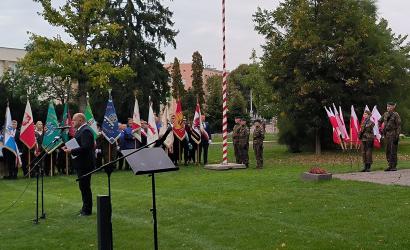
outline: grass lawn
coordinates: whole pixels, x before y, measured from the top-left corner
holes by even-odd
[[[219,172],[206,170],[197,166],[182,166],[179,171],[156,175],[159,249],[410,249],[409,229],[410,221],[410,196],[409,187],[391,186],[358,182],[334,180],[327,182],[303,182],[299,175],[313,166],[321,166],[333,172],[344,172],[357,171],[360,167],[358,154],[326,152],[320,157],[308,153],[300,154],[287,153],[286,148],[273,142],[265,144],[265,169],[256,171],[253,151],[250,152],[251,169]],[[0,249],[97,249],[96,220],[96,194],[107,194],[106,175],[101,173],[92,177],[92,188],[94,196],[94,214],[89,217],[78,217],[77,213],[81,206],[81,198],[74,176],[58,176],[45,178],[45,207],[48,218],[36,226],[31,222],[35,212],[35,179],[0,180],[0,212],[10,205],[30,183],[28,189],[14,207],[0,215]],[[113,172],[112,181],[113,223],[114,245],[115,249],[153,249],[153,230],[151,212],[151,182],[148,176],[135,176],[127,171]],[[400,157],[399,168],[410,167],[410,140],[406,139],[399,145]],[[210,162],[215,163],[221,160],[221,145],[210,145]],[[374,169],[383,169],[386,165],[382,152],[376,152]],[[230,147],[230,160],[234,150]]]

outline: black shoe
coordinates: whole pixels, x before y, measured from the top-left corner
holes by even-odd
[[[93,214],[91,212],[87,212],[81,211],[79,215],[80,216],[90,216]]]
[[[390,171],[397,171],[397,168],[391,168]]]

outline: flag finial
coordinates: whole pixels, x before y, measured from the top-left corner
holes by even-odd
[[[108,89],[109,94],[109,98],[111,101],[112,97],[112,94],[111,96],[112,89],[110,89],[112,88]]]

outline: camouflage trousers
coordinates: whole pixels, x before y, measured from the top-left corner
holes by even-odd
[[[248,153],[249,149],[249,144],[245,143],[246,144],[240,143],[238,144],[239,150],[239,161],[247,166],[248,166],[249,162],[249,157]]]
[[[263,166],[263,141],[262,143],[258,142],[254,142],[253,147],[255,153],[256,163],[257,161],[256,168],[262,168]]]
[[[394,168],[397,166],[397,155],[398,145],[398,141],[396,141],[396,137],[394,136],[387,136],[385,137],[386,151],[386,157],[389,167]]]
[[[362,141],[362,150],[363,164],[371,164],[373,163],[372,158],[373,145],[373,141]]]
[[[237,164],[241,163],[240,153],[240,149],[239,144],[238,142],[234,142],[233,144],[234,148],[235,159]]]

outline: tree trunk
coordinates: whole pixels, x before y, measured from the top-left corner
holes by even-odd
[[[79,112],[84,112],[87,105],[87,97],[86,99],[87,91],[87,82],[85,78],[81,78],[81,76],[78,80],[78,89],[77,96]]]
[[[316,140],[315,145],[315,151],[316,155],[320,155],[321,153],[321,147],[320,134],[319,129],[316,129],[315,136]]]

